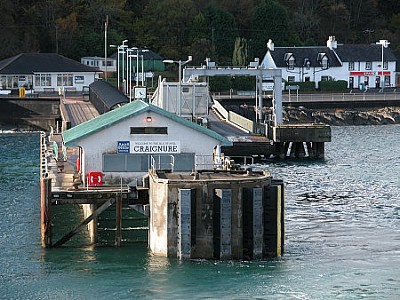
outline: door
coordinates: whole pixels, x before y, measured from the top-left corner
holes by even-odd
[[[354,87],[354,77],[349,77],[349,89],[353,89]]]
[[[376,88],[380,88],[380,76],[376,76],[375,82],[375,86]]]

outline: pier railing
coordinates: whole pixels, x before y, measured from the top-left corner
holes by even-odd
[[[48,171],[47,156],[46,154],[47,150],[46,137],[46,133],[41,131],[40,136],[40,178],[44,178],[48,177]]]
[[[381,101],[396,100],[400,100],[400,93],[391,91],[393,92],[372,92],[356,93],[352,92],[348,93],[323,93],[305,94],[301,93],[293,95],[289,94],[283,94],[283,102],[336,102],[353,101]]]
[[[158,170],[165,169],[171,170],[172,173],[174,171],[175,163],[175,157],[172,155],[159,155],[155,156],[151,155],[150,160],[150,166],[153,173]],[[168,160],[169,157],[169,162]],[[158,161],[157,159],[158,157]]]

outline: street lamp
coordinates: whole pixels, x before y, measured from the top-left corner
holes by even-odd
[[[382,61],[381,70],[382,68],[381,75],[381,79],[382,93],[384,90],[384,84],[385,86],[384,77],[384,48],[387,48],[390,43],[388,40],[378,40],[380,41],[375,43],[379,45],[381,45],[382,53],[381,52],[382,57]]]
[[[137,57],[136,65],[136,86],[140,85],[139,84],[139,55],[140,53],[144,53],[149,51],[148,49],[144,49],[136,48],[136,59]],[[143,62],[142,64],[142,74],[143,72]],[[142,85],[144,84],[143,79],[142,77]],[[143,60],[143,56],[142,54],[142,58]]]
[[[124,85],[125,78],[124,71],[124,63],[125,57],[124,59],[125,50],[123,51],[122,60],[122,83],[123,89],[125,88]],[[124,44],[129,41],[127,40],[123,40],[122,43],[121,47],[123,47],[123,49],[128,47],[128,46]]]
[[[123,42],[122,40],[122,45],[108,45],[113,48],[117,48],[117,85],[119,91],[120,89],[120,54],[123,54],[124,56],[125,50],[123,50],[129,46],[125,45],[125,43],[129,40],[124,40]],[[122,71],[124,68],[123,63],[123,59],[122,62]],[[124,78],[124,75],[123,76]]]
[[[177,63],[179,67],[178,80],[179,78],[178,87],[178,93],[179,91],[178,100],[178,114],[180,117],[181,113],[181,101],[182,93],[181,89],[182,77],[182,67],[186,64],[192,61],[192,56],[188,56],[188,58],[186,61],[178,60],[180,61],[170,60],[163,60],[163,63]]]

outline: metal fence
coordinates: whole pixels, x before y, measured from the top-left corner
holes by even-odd
[[[283,102],[336,102],[345,101],[375,101],[396,100],[400,100],[400,92],[391,89],[391,92],[375,92],[353,93],[339,93],[325,94],[321,93],[307,94],[283,94]]]

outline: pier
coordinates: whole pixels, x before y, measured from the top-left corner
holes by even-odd
[[[50,137],[43,133],[41,137],[41,230],[43,247],[54,248],[64,246],[74,235],[84,230],[93,244],[98,243],[99,226],[102,214],[107,211],[114,216],[112,223],[113,239],[108,242],[120,248],[127,241],[126,236],[131,219],[124,217],[125,211],[141,212],[142,219],[148,219],[148,244],[152,254],[183,259],[199,258],[218,259],[258,259],[269,257],[282,256],[284,247],[284,189],[283,182],[272,178],[268,172],[257,172],[250,170],[201,170],[185,173],[175,173],[170,170],[153,168],[134,186],[121,186],[105,183],[100,186],[73,186],[77,168],[73,163],[65,162],[63,168],[51,157],[50,142],[60,138],[56,135]],[[52,226],[52,210],[59,205],[79,205],[84,213],[84,219],[68,232],[63,233],[61,238],[53,240],[54,231],[58,230]]]
[[[120,247],[131,240],[128,236],[132,232],[146,232],[149,249],[153,254],[181,259],[258,259],[281,256],[284,249],[284,183],[270,175],[267,170],[259,171],[252,168],[256,158],[324,158],[324,142],[330,141],[330,128],[321,124],[282,124],[282,104],[279,91],[277,99],[272,99],[273,108],[270,122],[253,121],[237,113],[227,110],[216,100],[209,102],[206,85],[193,83],[168,83],[160,81],[158,90],[149,102],[140,100],[130,101],[117,90],[102,81],[93,84],[89,94],[89,100],[62,98],[60,108],[62,121],[48,136],[42,136],[41,179],[42,247],[62,247],[80,232],[86,230],[91,244],[107,243]],[[52,209],[61,205],[80,205],[84,219],[55,239],[52,217]],[[239,71],[262,76],[264,71],[251,69]],[[277,83],[281,81],[279,72],[269,70]],[[102,231],[107,231],[107,238],[100,237]],[[179,94],[184,90],[188,98]],[[262,106],[262,96],[258,100]]]

